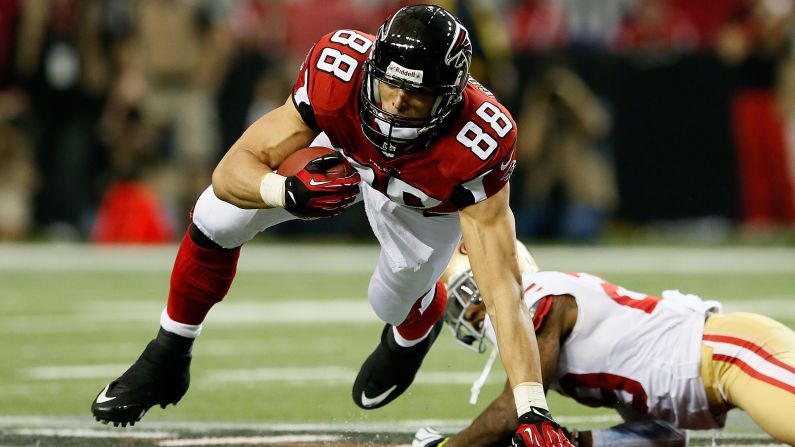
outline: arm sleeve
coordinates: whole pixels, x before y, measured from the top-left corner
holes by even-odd
[[[313,60],[313,53],[317,45],[315,45],[310,50],[300,68],[298,77],[293,87],[292,100],[294,105],[305,123],[312,129],[317,132],[321,132],[318,126],[313,106],[310,99],[310,82],[311,68],[310,61]]]

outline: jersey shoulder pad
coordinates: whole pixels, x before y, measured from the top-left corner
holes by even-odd
[[[298,78],[293,88],[293,101],[306,122],[308,114],[312,115],[308,124],[312,126],[315,114],[332,114],[358,97],[364,62],[369,55],[372,47],[374,36],[359,31],[342,29],[326,34],[310,49],[300,69]]]

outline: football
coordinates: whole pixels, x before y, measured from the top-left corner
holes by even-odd
[[[279,166],[275,172],[283,176],[291,176],[296,174],[304,168],[309,161],[321,156],[336,153],[332,149],[320,146],[302,148],[288,156]],[[341,162],[329,168],[326,173],[331,179],[344,177],[352,174],[356,171],[343,157]]]

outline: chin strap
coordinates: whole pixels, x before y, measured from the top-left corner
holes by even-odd
[[[489,375],[496,359],[498,353],[497,349],[493,347],[485,365],[479,377],[476,379],[471,388],[471,393],[469,403],[474,406],[477,402],[479,394]]]

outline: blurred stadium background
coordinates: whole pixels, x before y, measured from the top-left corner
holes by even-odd
[[[322,224],[297,221],[260,237],[244,248],[241,271],[226,302],[214,310],[196,352],[193,389],[178,407],[152,413],[122,441],[90,420],[88,407],[100,385],[122,372],[154,333],[167,290],[170,267],[192,203],[208,182],[214,164],[249,123],[286,99],[306,50],[318,37],[339,27],[374,32],[391,10],[413,2],[389,0],[0,0],[0,347],[0,445],[176,445],[174,432],[199,438],[212,429],[224,434],[341,433],[341,441],[404,444],[421,421],[436,420],[441,427],[460,427],[497,394],[505,375],[495,370],[476,408],[467,404],[468,390],[485,360],[457,348],[450,337],[442,337],[410,394],[383,410],[362,414],[350,403],[349,388],[357,367],[374,345],[380,326],[366,302],[366,283],[377,249],[360,206]],[[473,72],[512,112],[520,128],[519,164],[511,183],[518,235],[535,251],[543,268],[589,271],[651,294],[670,287],[724,301],[730,310],[755,310],[795,327],[795,151],[792,144],[795,127],[795,7],[793,0],[461,0],[436,2],[455,12],[468,26],[476,45]],[[586,409],[556,398],[552,409],[567,425],[609,425],[616,421],[609,411]],[[747,418],[737,416],[718,442],[769,442]],[[327,442],[320,439],[280,439],[273,442]]]

